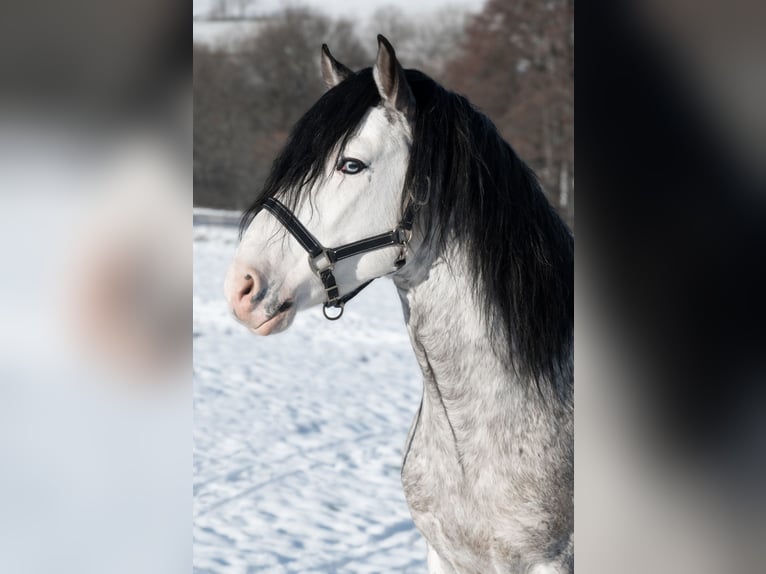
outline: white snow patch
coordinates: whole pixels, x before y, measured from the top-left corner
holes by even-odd
[[[194,569],[198,573],[261,572],[312,573],[425,572],[426,546],[412,522],[400,484],[400,466],[406,434],[421,399],[421,376],[407,336],[399,301],[392,283],[387,278],[377,281],[350,303],[341,321],[326,322],[319,308],[301,313],[287,332],[266,339],[255,336],[234,321],[222,296],[223,278],[237,246],[236,228],[195,224],[194,232]]]

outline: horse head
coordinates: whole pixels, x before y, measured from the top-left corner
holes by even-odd
[[[259,199],[243,221],[241,242],[225,279],[225,295],[236,318],[257,334],[268,335],[288,329],[297,311],[328,302],[341,309],[346,295],[355,293],[369,281],[395,271],[402,263],[412,222],[404,223],[403,189],[407,173],[412,136],[415,101],[392,45],[380,35],[375,66],[355,73],[334,59],[326,45],[322,47],[321,70],[328,91],[296,124],[287,143],[277,159]],[[379,241],[369,250],[360,242],[377,237]]]

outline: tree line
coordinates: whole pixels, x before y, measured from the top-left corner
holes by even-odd
[[[520,156],[535,169],[552,203],[572,225],[574,201],[573,122],[574,37],[572,0],[488,0],[480,14],[469,15],[458,9],[446,9],[418,22],[392,6],[378,10],[365,26],[344,18],[333,18],[306,8],[289,8],[260,22],[256,33],[223,46],[194,44],[194,205],[242,210],[251,202],[294,123],[318,99],[324,90],[319,69],[319,46],[325,41],[338,59],[354,70],[369,66],[374,59],[375,37],[379,32],[390,38],[404,66],[420,69],[449,88],[464,95],[489,116]]]

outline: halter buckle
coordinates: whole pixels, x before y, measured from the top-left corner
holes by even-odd
[[[308,259],[310,267],[315,274],[319,275],[323,272],[328,271],[333,271],[335,262],[334,252],[331,250],[325,249],[315,256],[309,255]]]
[[[333,321],[340,319],[343,314],[344,310],[344,303],[340,301],[332,305],[325,303],[323,307],[323,313],[326,319]],[[338,314],[333,316],[328,314],[328,309],[332,307],[339,309]]]
[[[398,227],[396,230],[398,242],[406,246],[410,242],[413,233],[411,229],[407,229],[403,227]]]
[[[400,227],[396,230],[399,243],[400,243],[400,251],[394,264],[397,269],[401,268],[406,262],[406,260],[408,245],[412,237],[412,230]]]

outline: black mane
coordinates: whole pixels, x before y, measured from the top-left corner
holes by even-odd
[[[573,345],[573,237],[545,197],[533,172],[501,137],[493,123],[463,97],[449,91],[419,71],[405,71],[417,105],[410,161],[402,201],[403,205],[412,199],[420,207],[417,223],[440,250],[452,239],[464,245],[471,264],[477,292],[487,322],[496,330],[497,349],[505,349],[503,343],[510,342],[509,362],[522,374],[535,380],[539,389],[552,391],[571,400]],[[287,144],[275,162],[257,202],[243,215],[241,230],[245,230],[265,199],[278,194],[282,200],[293,207],[305,187],[316,182],[323,174],[324,166],[355,132],[368,109],[381,102],[369,67],[325,93],[294,127]]]

